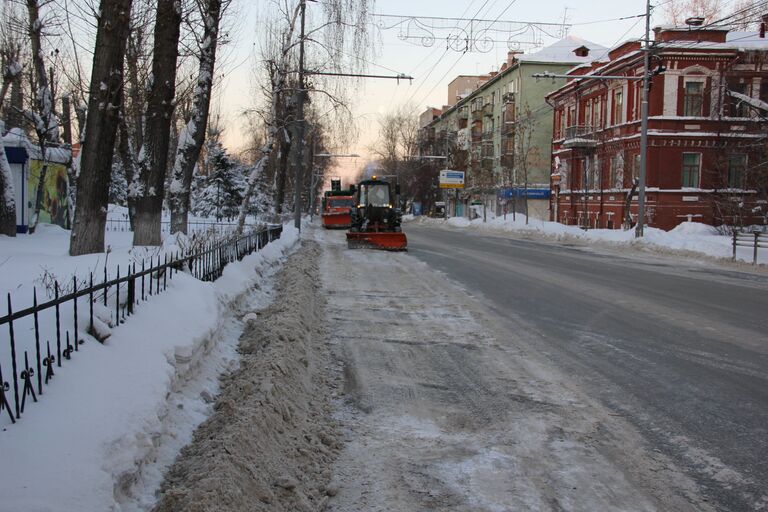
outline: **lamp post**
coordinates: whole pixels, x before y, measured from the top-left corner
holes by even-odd
[[[323,173],[319,173],[315,171],[312,176],[309,194],[310,199],[309,203],[310,217],[310,223],[313,219],[315,202],[315,194],[318,180],[323,177]],[[360,155],[355,153],[347,154],[316,153],[313,157],[313,169],[315,169],[314,158],[360,158]]]

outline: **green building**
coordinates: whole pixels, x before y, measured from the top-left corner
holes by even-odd
[[[504,210],[523,212],[526,202],[521,199],[527,195],[529,216],[548,220],[552,127],[552,108],[545,101],[546,95],[564,85],[565,79],[536,79],[532,75],[545,72],[561,74],[575,66],[606,58],[607,48],[573,36],[569,36],[530,55],[511,52],[499,71],[479,78],[477,87],[440,112],[430,108],[421,116],[420,149],[422,155],[447,156],[445,168],[466,171],[465,189],[457,194],[446,194],[450,212],[467,217],[470,204],[482,203],[500,213]]]

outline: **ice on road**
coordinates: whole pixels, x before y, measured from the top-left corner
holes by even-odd
[[[324,248],[320,267],[323,289],[327,296],[327,332],[334,354],[344,362],[345,392],[336,402],[336,415],[345,429],[346,446],[332,469],[334,489],[339,489],[328,505],[331,511],[504,510],[710,510],[692,483],[668,458],[649,447],[627,422],[604,409],[568,377],[551,368],[537,352],[534,333],[509,332],[482,301],[409,254],[367,250],[348,250],[342,232],[317,231],[315,236]]]

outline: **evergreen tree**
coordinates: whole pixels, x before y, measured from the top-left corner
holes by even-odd
[[[215,217],[218,221],[225,220],[231,220],[236,217],[241,203],[246,184],[242,166],[241,168],[218,142],[210,148],[207,158],[210,175],[202,177],[198,176],[195,180],[194,201],[193,211],[196,215],[206,217]]]

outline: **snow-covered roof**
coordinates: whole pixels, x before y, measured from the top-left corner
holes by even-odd
[[[18,128],[13,128],[6,135],[2,137],[2,143],[4,147],[20,147],[24,148],[31,159],[38,160],[42,160],[40,153],[40,149],[38,145],[31,142],[24,132]],[[65,164],[69,163],[71,158],[71,149],[62,147],[47,147],[47,160],[50,162]]]
[[[570,35],[534,53],[515,56],[520,62],[536,62],[574,64],[587,63],[596,60],[608,50],[600,45],[573,35]],[[583,46],[590,50],[588,55],[584,57],[580,57],[575,54],[574,50]]]
[[[658,47],[667,48],[689,48],[719,50],[753,50],[757,49],[768,50],[768,39],[764,38],[760,38],[758,32],[736,31],[731,31],[726,34],[726,42],[711,42],[705,41],[697,42],[685,40],[664,42],[656,44]]]

